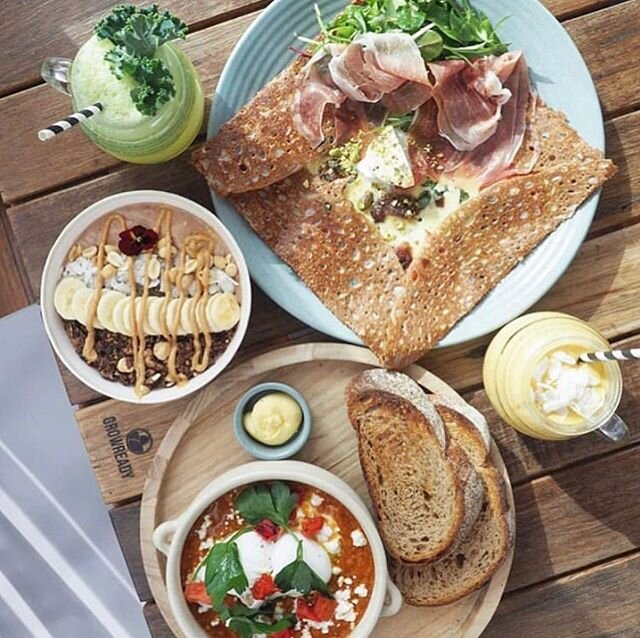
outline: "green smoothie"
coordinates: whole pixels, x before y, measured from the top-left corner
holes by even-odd
[[[98,101],[103,105],[103,110],[81,124],[84,131],[95,144],[108,153],[124,161],[143,164],[164,162],[178,155],[188,148],[200,130],[204,115],[204,96],[194,67],[177,45],[168,41],[154,49],[151,58],[160,61],[172,87],[173,95],[166,91],[164,99],[153,99],[150,106],[134,100],[135,92],[140,83],[135,76],[114,69],[108,58],[117,47],[110,39],[99,37],[99,29],[97,34],[86,42],[78,52],[71,66],[70,80],[74,109],[79,110]]]

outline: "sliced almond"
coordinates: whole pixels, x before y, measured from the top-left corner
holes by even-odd
[[[195,272],[197,268],[198,263],[196,259],[193,259],[189,258],[186,262],[184,270],[185,274],[190,274]]]
[[[238,273],[238,269],[235,263],[231,262],[229,263],[228,263],[224,269],[224,271],[227,275],[231,277],[235,277]]]
[[[152,257],[149,262],[148,266],[148,270],[147,270],[149,278],[153,279],[157,279],[160,275],[161,268],[160,263],[156,257]]]
[[[83,250],[82,251],[82,256],[88,259],[90,259],[96,256],[98,251],[98,250],[97,246],[93,245],[94,246],[89,246]]]
[[[167,244],[168,240],[167,236],[162,236],[157,243],[157,247],[159,248],[163,247]]]
[[[225,257],[220,255],[215,255],[214,258],[214,265],[215,267],[220,269],[224,269],[227,263]]]
[[[106,244],[104,247],[104,253],[107,254],[111,252],[119,252],[118,246],[110,244]]]
[[[112,277],[116,274],[117,270],[112,264],[107,264],[102,268],[101,272],[101,276],[106,280],[106,279],[110,279]]]
[[[125,267],[125,261],[124,257],[121,253],[114,251],[110,251],[112,252],[107,253],[107,262],[112,265],[118,269]]]
[[[165,361],[168,359],[170,352],[170,344],[166,341],[158,341],[153,347],[153,353],[156,358],[161,361]]]
[[[178,269],[174,267],[169,270],[168,275],[170,283],[175,284],[178,272]]]
[[[116,365],[117,370],[122,373],[127,374],[133,372],[133,366],[130,362],[127,357],[121,357],[118,361]]]

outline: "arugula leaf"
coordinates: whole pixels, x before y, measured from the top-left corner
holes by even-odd
[[[275,577],[275,581],[281,591],[285,592],[294,590],[306,596],[313,591],[317,591],[333,599],[333,595],[324,582],[311,568],[303,559],[303,542],[300,540],[297,547],[296,558],[293,562],[284,567]]]
[[[154,57],[158,48],[169,41],[186,37],[187,28],[185,23],[167,11],[159,11],[157,3],[140,9],[132,5],[119,5],[96,25],[95,32],[99,39],[106,39],[113,43],[114,47],[104,55],[113,74],[119,79],[128,76],[134,79],[136,86],[131,92],[131,97],[137,109],[145,115],[155,115],[159,107],[170,100],[176,94],[174,80],[169,70],[161,60]]]
[[[291,491],[287,485],[280,481],[275,481],[269,486],[263,484],[253,485],[247,488],[236,498],[235,507],[243,518],[251,524],[255,525],[267,518],[283,528],[288,526],[291,513],[295,507],[297,502],[296,496]]]
[[[398,31],[413,35],[427,31],[437,35],[442,41],[442,48],[429,49],[425,60],[456,58],[475,58],[492,54],[499,55],[507,51],[507,45],[503,43],[497,33],[497,29],[500,23],[494,27],[486,15],[472,6],[468,0],[363,0],[357,4],[352,4],[326,25],[319,16],[322,35],[325,42],[348,43],[363,33],[382,33]],[[428,44],[436,44],[435,40]]]
[[[231,589],[241,593],[248,587],[248,581],[240,562],[238,548],[235,540],[247,530],[242,530],[226,542],[216,543],[210,551],[206,559],[205,578],[205,585],[212,602],[213,609],[219,612],[224,608],[223,602],[226,595]]]

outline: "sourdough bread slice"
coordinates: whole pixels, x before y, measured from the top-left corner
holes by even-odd
[[[370,369],[352,380],[346,389],[346,403],[350,420],[357,433],[360,462],[379,521],[380,531],[388,551],[398,561],[413,564],[436,560],[446,554],[468,534],[478,517],[483,500],[482,481],[460,447],[448,439],[441,417],[417,384],[404,374]]]
[[[513,517],[508,507],[504,482],[488,457],[482,435],[469,419],[447,406],[439,405],[438,410],[451,437],[458,441],[474,464],[484,484],[485,497],[481,513],[469,535],[441,560],[422,566],[409,566],[393,560],[390,566],[391,575],[409,604],[424,606],[438,606],[453,603],[483,586],[490,580],[509,553],[514,539]]]

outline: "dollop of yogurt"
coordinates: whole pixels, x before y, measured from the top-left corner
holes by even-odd
[[[605,382],[593,365],[580,362],[577,357],[564,350],[557,350],[541,360],[534,370],[532,382],[532,389],[535,402],[543,414],[549,417],[563,420],[573,416],[586,420],[591,420],[603,406],[605,395]]]

